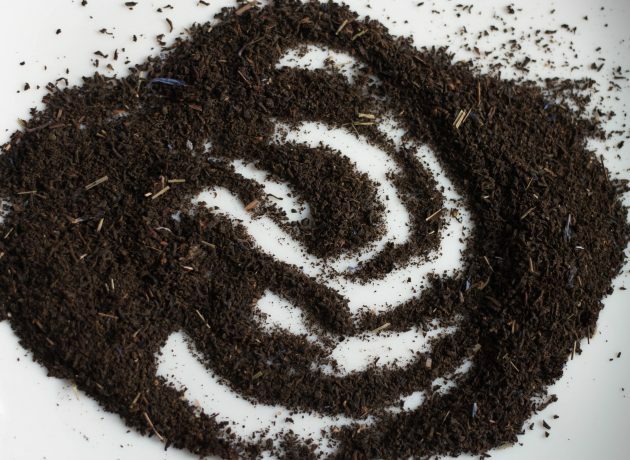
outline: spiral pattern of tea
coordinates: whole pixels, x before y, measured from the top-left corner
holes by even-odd
[[[216,25],[198,25],[164,57],[148,59],[126,78],[87,77],[80,87],[52,91],[22,131],[14,133],[0,158],[0,196],[8,205],[0,247],[0,319],[8,319],[23,344],[55,376],[68,379],[134,428],[201,455],[215,454],[228,458],[261,456],[264,452],[295,457],[384,458],[482,452],[514,439],[548,385],[557,379],[580,338],[592,334],[603,298],[622,264],[629,233],[617,186],[585,141],[601,133],[596,122],[535,86],[477,74],[465,63],[454,63],[444,50],[418,51],[409,40],[392,38],[378,21],[358,19],[346,6],[282,0],[266,7],[225,10]],[[273,407],[324,421],[326,436],[267,428],[243,437],[222,415],[203,410],[187,399],[172,370],[163,368],[158,353],[168,353],[176,335],[185,336],[208,377],[263,411]],[[278,65],[287,54],[308,44],[350,56],[358,64],[351,79],[332,65],[314,69]],[[290,330],[273,317],[281,309],[298,311],[300,327]],[[395,336],[412,344],[412,353],[386,355]],[[376,357],[354,364],[347,357],[374,343]],[[407,397],[422,394],[412,405]]]

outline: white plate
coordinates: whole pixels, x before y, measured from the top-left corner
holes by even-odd
[[[159,14],[154,11],[169,2],[141,1],[132,12],[123,6],[123,1],[89,0],[86,7],[80,6],[80,0],[32,0],[25,2],[4,0],[0,4],[0,16],[4,19],[0,34],[0,61],[3,67],[0,73],[0,141],[4,142],[17,127],[16,118],[28,118],[28,108],[37,104],[44,92],[33,88],[65,75],[73,83],[96,70],[89,64],[95,50],[111,53],[116,48],[126,50],[114,65],[117,73],[125,73],[124,56],[134,63],[160,51],[154,36],[164,33],[171,40],[193,21],[205,22],[222,6],[231,2],[211,0],[211,7],[198,6],[196,0],[173,2],[175,9]],[[382,21],[396,34],[413,35],[417,46],[451,44],[457,58],[468,59],[474,55],[461,49],[461,44],[471,44],[476,32],[494,24],[500,28],[515,27],[517,39],[524,31],[557,29],[558,43],[546,54],[533,45],[534,37],[521,43],[524,51],[538,62],[530,64],[531,76],[591,77],[607,87],[613,66],[630,64],[630,34],[626,25],[630,17],[630,4],[622,0],[597,3],[567,0],[552,3],[540,0],[524,2],[514,7],[524,9],[512,18],[505,14],[506,3],[501,1],[477,2],[471,12],[455,16],[455,2],[427,2],[419,8],[416,1],[355,1],[346,2],[361,14],[367,14]],[[173,449],[164,452],[162,444],[154,438],[146,438],[129,431],[117,415],[106,413],[84,394],[75,391],[68,382],[47,378],[45,370],[31,360],[30,354],[20,347],[7,321],[0,324],[0,460],[139,459],[191,459],[191,454]],[[626,435],[630,420],[630,364],[630,335],[626,332],[630,319],[630,291],[617,290],[605,300],[606,307],[600,316],[596,335],[589,345],[583,344],[584,353],[567,363],[565,375],[549,390],[561,399],[531,419],[536,428],[519,438],[520,445],[491,452],[498,459],[562,458],[581,459],[626,459],[630,454],[630,437]],[[630,141],[623,149],[601,150],[609,169],[623,177],[630,177]],[[630,84],[620,79],[623,90],[612,94],[618,99],[604,101],[600,107],[623,114],[630,102]],[[479,47],[483,52],[513,37],[498,32]],[[587,68],[600,56],[607,60],[600,74]],[[629,130],[622,118],[617,118],[607,128]],[[616,287],[630,284],[627,271],[614,282]],[[563,23],[579,26],[575,35],[560,29]],[[545,439],[541,419],[551,424],[550,437]],[[172,19],[176,30],[169,34],[165,17]],[[496,14],[507,18],[507,27],[492,17]],[[33,89],[16,93],[28,81]],[[188,368],[189,373],[200,381],[200,372]],[[103,27],[113,32],[113,36],[98,33]],[[469,33],[463,37],[458,34],[464,25]],[[140,37],[136,44],[131,39],[133,33]],[[568,71],[572,65],[581,65],[578,70]],[[580,56],[574,57],[570,42]],[[556,62],[553,70],[546,62]],[[621,358],[608,361],[621,352]],[[594,52],[599,45],[602,53]],[[204,388],[208,394],[209,381]]]

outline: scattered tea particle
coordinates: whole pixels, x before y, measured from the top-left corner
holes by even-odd
[[[161,196],[170,190],[170,186],[166,186],[151,196],[151,199],[154,200],[159,197]]]
[[[546,439],[547,438],[550,436],[550,433],[547,431],[546,430],[544,434]]]
[[[346,26],[349,22],[347,19],[345,20],[344,20],[338,28],[335,33],[335,35],[339,35],[339,34]]]
[[[542,426],[546,429],[548,430],[552,428],[551,427],[545,420],[542,420]]]
[[[484,254],[483,259],[486,264],[490,269],[493,273],[495,271],[490,263],[489,259]]]
[[[130,407],[134,407],[140,398],[142,393],[140,391],[134,398],[131,403],[130,406]]]
[[[57,29],[55,33],[56,33],[56,35],[62,34],[61,33],[61,29]]]
[[[256,200],[253,200],[244,207],[246,208],[244,208],[246,212],[250,212],[254,210],[259,204],[260,203],[259,200],[255,199]]]
[[[533,262],[531,257],[528,257],[529,263],[529,272],[532,273],[536,273],[535,270]]]
[[[104,182],[108,181],[108,176],[106,175],[86,185],[85,188],[86,191],[91,189],[99,185],[104,183]]]
[[[164,442],[164,438],[161,435],[156,429],[147,412],[143,412],[144,417],[148,424],[151,429],[158,438],[160,441]],[[127,2],[129,3],[133,3],[135,6],[135,2]]]
[[[427,217],[425,219],[426,222],[428,222],[440,214],[444,209],[445,208],[442,208],[438,210],[431,214]]]
[[[387,329],[391,326],[391,323],[387,322],[376,328],[370,331],[371,333],[376,334]]]
[[[107,318],[116,320],[120,319],[118,317],[112,314],[105,313],[99,312],[98,311],[97,315]]]
[[[535,208],[531,207],[533,208],[528,209],[525,213],[520,216],[520,220],[523,220],[535,210]]]
[[[366,34],[368,30],[366,29],[364,29],[362,30],[354,35],[353,37],[352,35],[351,41],[354,41]]]
[[[453,123],[453,127],[458,130],[459,130],[460,126],[464,123],[469,116],[471,112],[471,109],[470,109],[466,111],[464,110],[460,110],[457,115]]]
[[[512,447],[514,444],[510,442],[506,442],[496,447],[496,450],[504,450]],[[489,421],[492,423],[496,423],[495,421],[491,420]],[[486,456],[485,458],[487,458]]]
[[[511,333],[514,334],[516,330],[517,322],[514,320],[512,320],[512,321],[507,324],[510,324],[511,326]]]
[[[172,21],[168,18],[166,18],[165,21],[166,21],[169,28],[169,32],[172,32],[173,30],[173,25]]]
[[[211,327],[208,323],[206,319],[201,312],[197,309],[195,309],[195,311],[197,315],[203,322],[205,326],[209,329],[211,329]]]
[[[129,1],[131,2],[126,2],[123,4],[131,10],[137,5],[137,2],[133,2]]]
[[[240,16],[256,6],[256,1],[252,1],[245,4],[236,10],[234,13],[236,16]]]

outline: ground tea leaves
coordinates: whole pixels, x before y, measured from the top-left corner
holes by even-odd
[[[374,418],[374,424],[345,426],[334,433],[337,458],[396,458],[484,451],[515,440],[549,384],[560,377],[567,358],[578,351],[580,338],[591,335],[611,281],[620,268],[629,234],[618,188],[585,141],[602,133],[599,126],[576,109],[552,103],[553,91],[475,73],[468,64],[454,63],[446,50],[416,50],[408,39],[394,38],[376,20],[361,20],[345,6],[283,0],[261,9],[250,2],[222,11],[218,25],[193,25],[189,36],[161,58],[150,58],[125,78],[89,77],[80,86],[59,90],[52,84],[43,110],[34,112],[22,131],[13,134],[0,159],[0,197],[9,205],[0,241],[0,319],[8,319],[22,343],[53,376],[68,379],[137,430],[200,455],[215,454],[226,458],[255,457],[265,450],[295,458],[322,455],[317,446],[286,432],[277,444],[238,438],[225,424],[187,404],[181,393],[156,376],[156,355],[172,332],[184,329],[204,357],[204,364],[249,400],[322,413]],[[319,257],[333,257],[343,251],[358,251],[383,232],[383,207],[375,198],[375,185],[331,149],[271,143],[274,119],[293,124],[306,120],[348,126],[391,154],[403,172],[393,179],[412,217],[409,241],[389,246],[351,275],[361,280],[379,279],[412,256],[437,248],[444,219],[442,192],[410,150],[392,148],[377,129],[378,117],[393,110],[410,140],[432,147],[462,196],[474,222],[463,265],[455,277],[436,274],[420,296],[384,313],[365,313],[357,324],[350,321],[342,296],[257,250],[242,229],[204,207],[190,203],[206,186],[221,185],[236,191],[251,213],[268,212]],[[437,317],[446,320],[456,314],[465,318],[456,333],[434,341],[432,359],[422,353],[406,367],[375,367],[341,376],[324,374],[310,365],[322,356],[322,347],[294,334],[261,331],[251,307],[267,288],[276,289],[304,310],[310,323],[327,332],[345,336],[365,331],[401,331]],[[218,160],[245,158],[291,184],[313,209],[309,222],[287,223],[258,184],[237,175],[226,161],[208,161],[203,145],[209,141]],[[352,83],[333,69],[307,70],[274,66],[285,51],[311,42],[350,54],[367,68]],[[432,379],[452,368],[473,349],[472,367],[446,395],[431,391]],[[417,410],[394,413],[384,409],[419,388],[432,395]],[[367,74],[378,76],[380,85],[371,84]]]

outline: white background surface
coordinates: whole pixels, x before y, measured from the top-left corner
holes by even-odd
[[[193,21],[204,22],[221,6],[231,2],[210,0],[211,7],[196,6],[196,0],[170,1],[176,8],[159,15],[155,10],[169,2],[143,1],[131,12],[118,0],[92,0],[83,8],[78,0],[36,0],[16,1],[0,0],[0,17],[4,19],[0,31],[0,141],[4,142],[17,127],[16,118],[28,118],[28,109],[39,101],[44,92],[34,89],[64,75],[67,67],[71,84],[95,70],[90,63],[97,49],[109,55],[118,47],[121,57],[115,67],[117,72],[124,73],[124,56],[136,63],[150,53],[160,52],[154,36],[164,33],[171,39]],[[630,455],[630,438],[627,434],[630,423],[630,348],[630,291],[617,290],[606,299],[596,335],[589,345],[583,344],[584,353],[568,363],[564,377],[549,390],[561,399],[532,420],[536,427],[518,440],[525,445],[491,452],[495,459],[627,459]],[[172,449],[166,452],[155,438],[145,438],[129,431],[116,415],[105,413],[84,394],[75,392],[67,382],[46,378],[44,369],[32,362],[28,353],[20,347],[8,324],[0,322],[0,460],[52,459],[190,459],[190,454]],[[533,29],[559,29],[563,23],[579,27],[575,35],[561,31],[551,53],[543,54],[529,41],[522,42],[523,49],[539,62],[530,65],[532,76],[588,76],[602,82],[606,89],[613,65],[630,65],[630,3],[622,0],[594,2],[565,0],[554,2],[538,1],[516,2],[514,7],[524,9],[508,21],[518,32]],[[472,42],[455,34],[465,25],[469,37],[493,24],[503,28],[492,16],[496,13],[504,15],[507,2],[495,1],[476,2],[472,15],[464,12],[459,19],[453,11],[457,1],[428,2],[417,8],[417,1],[371,1],[357,0],[347,2],[359,12],[378,18],[398,34],[413,35],[417,46],[444,45],[451,39],[452,49],[460,59],[473,57],[469,52],[458,50],[458,44]],[[609,169],[630,178],[630,141],[623,150],[602,151]],[[630,89],[627,82],[619,81],[624,87],[622,92],[612,93],[618,100],[604,102],[602,109],[612,109],[621,115],[630,104]],[[551,69],[543,63],[549,59],[559,65],[565,61],[583,67],[570,73],[568,68]],[[481,50],[488,50],[512,37],[498,33]],[[599,74],[587,69],[599,57],[605,57],[605,66]],[[625,273],[616,280],[615,286],[630,285],[627,266]],[[608,128],[628,130],[620,116]],[[552,426],[549,438],[545,438],[541,422],[543,418]],[[169,35],[165,16],[173,21],[176,30]],[[580,57],[575,58],[569,48],[571,40]],[[28,81],[33,89],[16,93]],[[99,34],[101,28],[107,28],[114,36]],[[140,37],[136,44],[131,39],[133,33]],[[604,49],[598,54],[594,51],[599,45]],[[433,8],[441,14],[430,14]]]

